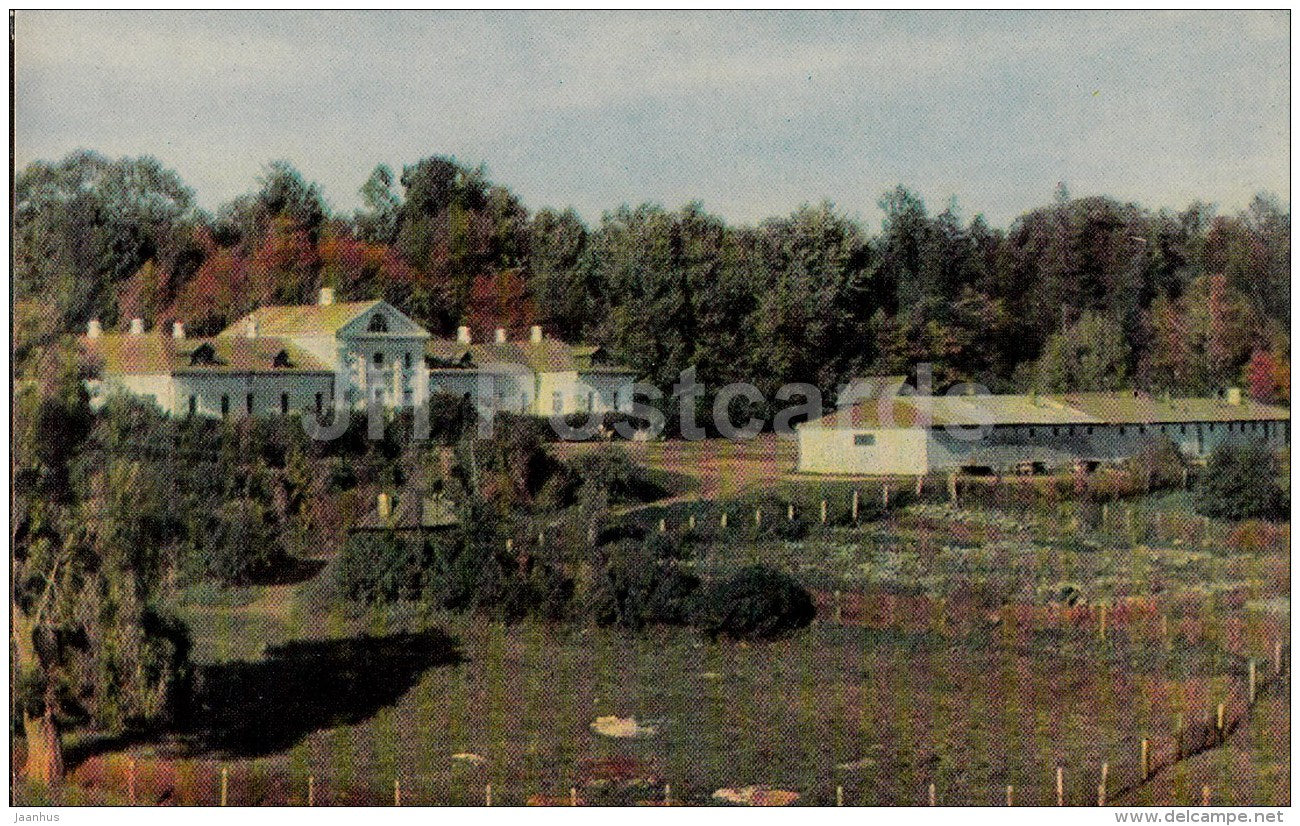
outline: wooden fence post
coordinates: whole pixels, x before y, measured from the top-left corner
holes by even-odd
[[[859,491],[855,489],[852,494],[851,513],[851,518],[854,523],[858,522],[859,512],[859,497],[860,499]]]
[[[492,784],[488,783],[485,787],[485,794],[484,799],[486,807],[491,807],[493,804],[493,799]]]
[[[762,523],[762,511],[761,507],[755,509],[755,522],[756,526],[761,527]]]
[[[1175,716],[1175,761],[1183,760],[1183,749],[1185,734],[1184,716],[1180,713]]]
[[[664,791],[664,801],[665,805],[671,805],[672,797],[672,793],[671,784],[665,784]]]
[[[1223,742],[1225,735],[1225,704],[1221,703],[1217,705],[1216,716],[1216,726],[1219,742]]]
[[[400,779],[395,778],[393,782],[394,806],[399,808],[401,805],[401,796]]]
[[[918,475],[916,482],[915,494],[918,499],[922,496],[924,487],[924,475]]]
[[[1140,779],[1144,782],[1149,778],[1150,770],[1149,754],[1150,746],[1150,739],[1145,737],[1141,739],[1140,748]]]
[[[843,800],[843,786],[836,786],[836,806],[841,807],[844,805]]]
[[[1281,675],[1282,671],[1282,642],[1275,642],[1273,653],[1273,661],[1274,671],[1276,675]]]
[[[1256,697],[1256,664],[1253,658],[1248,661],[1248,704],[1254,704]]]
[[[696,526],[696,518],[694,514],[690,514],[688,517],[688,526],[691,531],[695,530]]]
[[[886,484],[882,486],[882,507],[887,510],[889,508],[890,492],[890,486]]]
[[[1209,785],[1203,785],[1202,790],[1202,806],[1209,806],[1211,802],[1211,793]]]
[[[228,795],[228,770],[224,766],[221,771],[220,792],[220,804],[223,808],[227,805]]]
[[[513,551],[513,539],[508,537],[505,541],[505,551],[507,555],[511,554]]]
[[[723,532],[727,529],[728,523],[728,517],[726,512],[723,512],[720,518],[720,528]]]
[[[937,805],[936,791],[936,787],[934,783],[930,783],[928,789],[928,795],[929,805],[933,807]]]
[[[545,546],[545,535],[544,531],[539,531],[537,541],[539,548]]]
[[[309,775],[307,782],[307,801],[306,805],[310,807],[314,806],[314,776]]]
[[[793,504],[788,504],[787,509],[787,521],[793,521],[795,517],[795,509]]]
[[[660,518],[658,526],[660,533],[666,533],[666,519]]]
[[[1064,806],[1063,770],[1062,767],[1058,766],[1056,769],[1056,786],[1057,806]]]
[[[948,479],[948,492],[950,502],[954,507],[958,505],[958,495],[957,474],[954,472],[949,474]]]
[[[577,794],[576,787],[571,787],[570,794],[570,804],[573,808],[578,806],[578,798]]]
[[[820,504],[820,521],[824,526],[827,522],[827,501],[823,499]]]
[[[1006,788],[1006,806],[1010,807],[1013,806],[1014,794],[1013,786],[1009,784]]]

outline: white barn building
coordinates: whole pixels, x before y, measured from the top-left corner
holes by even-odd
[[[1090,468],[1131,457],[1162,437],[1170,439],[1187,457],[1201,458],[1226,442],[1256,442],[1281,450],[1289,445],[1289,409],[1247,400],[1234,388],[1218,398],[1160,398],[1137,392],[1088,392],[1054,395],[997,395],[921,396],[897,395],[902,378],[866,380],[888,391],[847,405],[824,417],[797,426],[799,472],[856,475],[921,475],[933,472],[1033,472],[1080,466]]]

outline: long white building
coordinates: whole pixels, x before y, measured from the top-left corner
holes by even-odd
[[[387,409],[410,407],[424,392],[468,395],[478,408],[543,415],[627,410],[631,402],[632,370],[612,364],[600,347],[572,346],[543,335],[541,327],[533,327],[527,340],[512,341],[499,329],[492,343],[474,344],[468,329],[462,327],[456,341],[438,339],[409,317],[384,301],[335,302],[332,290],[326,288],[315,305],[261,307],[238,320],[213,338],[189,338],[179,322],[167,333],[145,330],[142,320],[133,320],[127,332],[105,332],[97,321],[91,321],[80,343],[98,369],[98,378],[87,383],[93,403],[100,404],[112,393],[127,393],[151,400],[170,415],[232,416],[247,415],[283,415],[308,410],[323,414],[332,408],[336,391],[342,404],[360,409],[374,402]]]
[[[1164,398],[1138,392],[1085,392],[1055,395],[968,395],[923,397],[897,394],[903,377],[863,379],[860,385],[873,388],[872,398],[864,398],[796,428],[799,451],[798,470],[809,473],[859,475],[922,475],[930,472],[960,470],[985,473],[1026,472],[1081,466],[1090,468],[1132,457],[1161,437],[1170,439],[1185,456],[1202,458],[1226,442],[1255,442],[1279,449],[1289,446],[1289,409],[1247,400],[1234,388],[1215,398]]]

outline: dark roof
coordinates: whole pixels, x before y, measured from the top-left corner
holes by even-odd
[[[417,492],[407,492],[394,497],[390,514],[387,518],[380,517],[377,508],[370,511],[353,526],[351,530],[433,530],[453,527],[460,524],[452,501],[440,495],[423,495]]]

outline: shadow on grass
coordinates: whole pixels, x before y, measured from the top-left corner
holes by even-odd
[[[226,757],[256,757],[284,750],[312,731],[362,722],[383,707],[392,704],[413,687],[426,669],[463,661],[455,639],[437,629],[424,632],[325,640],[294,641],[267,649],[263,660],[251,662],[238,661],[198,667],[195,677],[195,692],[183,740],[187,752],[213,752]]]

